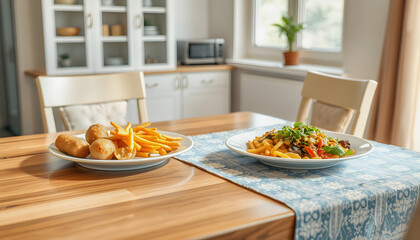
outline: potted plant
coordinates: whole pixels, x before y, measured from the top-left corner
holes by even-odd
[[[71,62],[69,54],[65,53],[60,55],[59,56],[59,63],[61,67],[69,67],[71,64]]]
[[[304,29],[303,24],[296,24],[292,16],[288,16],[290,17],[282,17],[282,22],[280,23],[275,23],[272,25],[278,27],[279,35],[285,34],[286,37],[288,42],[288,47],[289,51],[283,53],[284,55],[285,65],[298,65],[299,63],[299,51],[293,51],[293,44],[296,38],[296,34],[300,31]]]

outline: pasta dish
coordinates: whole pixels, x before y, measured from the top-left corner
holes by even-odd
[[[327,136],[317,128],[301,122],[297,122],[292,126],[285,126],[280,130],[273,129],[262,136],[256,136],[254,139],[247,142],[247,152],[252,153],[269,156],[274,156],[284,158],[307,159],[326,159],[346,157],[355,153],[350,147],[349,141],[345,140],[340,140],[333,138]]]

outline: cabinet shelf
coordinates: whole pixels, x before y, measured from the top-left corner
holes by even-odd
[[[103,42],[126,42],[128,41],[128,37],[126,36],[103,36],[102,39]]]
[[[160,14],[166,13],[166,8],[162,7],[145,7],[142,9],[143,13],[162,13]]]
[[[103,12],[118,12],[122,13],[127,11],[127,7],[125,6],[103,6],[99,9]]]
[[[61,37],[56,37],[55,40],[56,43],[80,43],[85,41],[85,40],[84,36],[59,36]]]
[[[59,4],[55,4],[53,7],[54,10],[57,11],[73,11],[71,12],[78,11],[83,11],[83,5],[73,5]]]
[[[143,38],[144,42],[162,42],[166,41],[166,36],[164,35],[144,35]]]
[[[72,66],[68,67],[57,67],[64,72],[73,73],[73,72],[82,71],[86,71],[87,68],[86,67],[78,66]]]

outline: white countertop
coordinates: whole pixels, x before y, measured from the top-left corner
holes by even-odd
[[[274,74],[283,74],[301,77],[305,77],[308,71],[316,71],[326,73],[328,74],[341,75],[344,73],[343,68],[337,67],[307,64],[303,64],[286,66],[281,62],[263,60],[253,59],[226,59],[226,63],[230,65],[234,66],[239,69],[251,70],[256,71],[261,71]]]

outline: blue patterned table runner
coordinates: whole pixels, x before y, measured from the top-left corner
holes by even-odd
[[[265,127],[246,129],[193,136],[194,146],[190,151],[177,157],[181,160],[192,164],[247,188],[249,188],[285,204],[294,210],[296,214],[296,220],[295,239],[402,239],[408,222],[417,201],[420,185],[420,153],[394,146],[373,142],[374,148],[373,152],[367,156],[347,161],[330,168],[315,170],[291,170],[273,167],[262,164],[257,159],[241,155],[231,151],[225,146],[225,140],[229,137],[243,132],[256,130],[267,131],[274,128],[280,129],[284,124]],[[291,125],[290,121],[284,123]]]

